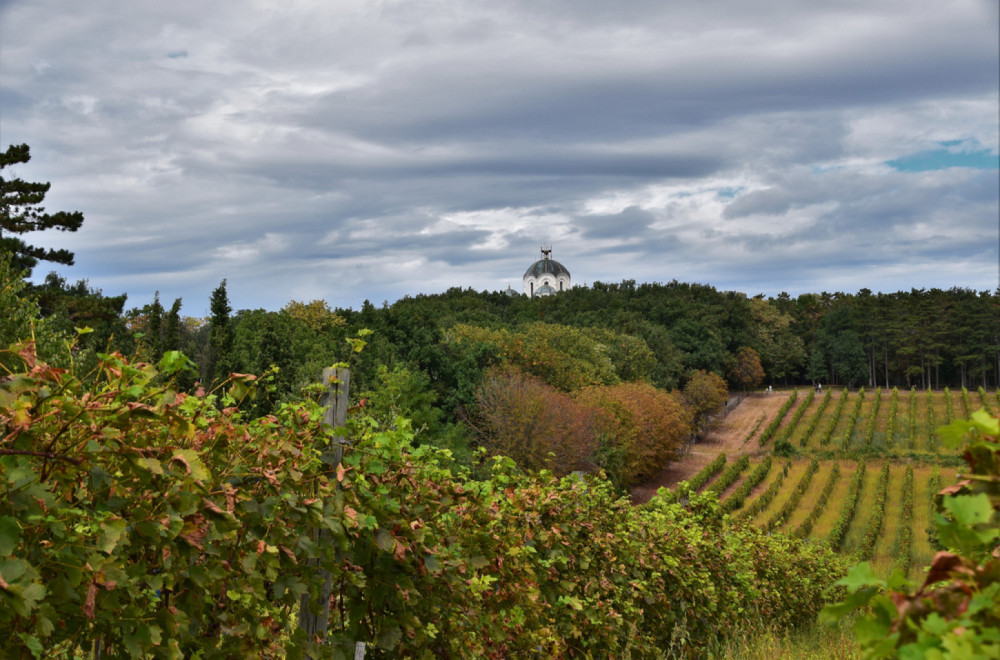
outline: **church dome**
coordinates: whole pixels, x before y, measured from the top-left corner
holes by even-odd
[[[531,277],[539,278],[544,274],[549,274],[557,277],[561,275],[570,278],[569,270],[559,262],[547,256],[533,263],[524,274],[524,278]]]
[[[533,263],[527,270],[523,277],[523,286],[524,294],[530,297],[551,295],[571,288],[571,277],[567,268],[551,258],[551,247],[542,247],[542,258]]]

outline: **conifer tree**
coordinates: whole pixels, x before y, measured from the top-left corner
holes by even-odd
[[[232,332],[230,326],[230,314],[232,310],[228,298],[226,286],[228,282],[224,279],[212,293],[210,301],[210,309],[211,313],[210,322],[208,359],[203,369],[202,380],[207,382],[223,377],[229,369],[229,354],[232,342]]]
[[[31,158],[28,144],[10,145],[6,152],[0,153],[0,251],[12,254],[12,265],[17,269],[30,271],[41,260],[70,265],[74,263],[74,254],[66,249],[46,249],[28,244],[17,236],[30,232],[52,229],[76,232],[84,221],[82,212],[59,212],[49,215],[41,205],[51,184],[30,182],[14,177],[4,176],[3,170],[14,164],[27,163]]]

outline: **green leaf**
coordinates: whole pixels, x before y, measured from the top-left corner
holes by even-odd
[[[971,421],[983,434],[995,437],[1000,436],[1000,418],[992,416],[981,408],[971,414]]]
[[[441,562],[436,555],[429,554],[424,557],[424,564],[428,571],[434,573],[440,571],[442,567]]]
[[[111,554],[118,543],[126,527],[126,523],[124,519],[118,518],[106,521],[101,524],[101,535],[98,541],[98,548],[103,552]]]
[[[375,534],[375,540],[378,547],[385,552],[393,552],[395,549],[395,540],[390,532],[384,528],[379,528]]]
[[[197,372],[197,367],[189,358],[179,351],[174,350],[165,352],[158,365],[158,369],[165,374],[174,374],[185,370],[190,371]]]
[[[40,640],[36,636],[25,633],[20,633],[19,631],[18,635],[22,641],[35,658],[43,658],[44,648]]]
[[[377,637],[376,643],[379,648],[389,651],[395,648],[398,644],[402,637],[402,632],[398,625],[390,625],[382,628]]]
[[[177,461],[186,467],[188,472],[193,478],[200,481],[206,481],[210,479],[210,474],[201,460],[197,451],[190,449],[182,449],[175,452],[170,462]]]
[[[4,556],[11,555],[17,546],[21,536],[21,529],[20,525],[15,518],[8,516],[2,516],[0,519],[0,555]]]
[[[988,495],[984,493],[974,495],[959,495],[945,498],[943,502],[944,507],[949,510],[956,521],[971,527],[981,523],[985,523],[989,521],[992,515],[993,511]]]
[[[843,578],[836,583],[839,586],[845,586],[849,591],[854,592],[863,587],[869,586],[884,587],[886,581],[879,579],[871,567],[870,563],[866,561],[854,566],[849,570],[848,575]]]

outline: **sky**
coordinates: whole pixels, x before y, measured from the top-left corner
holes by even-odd
[[[984,291],[1000,286],[1000,20],[997,0],[883,0],[663,2],[659,0],[281,0],[134,2],[104,0],[0,0],[0,146],[29,143],[33,160],[3,174],[52,183],[45,208],[85,213],[80,232],[28,234],[29,243],[75,250],[75,266],[38,265],[35,280],[52,270],[113,295],[128,293],[127,308],[182,297],[186,316],[207,316],[210,292],[225,278],[232,307],[279,309],[289,301],[322,299],[344,309],[457,287],[487,290],[515,289],[544,244],[571,272],[574,285],[602,282],[695,282],[755,294],[966,287]]]

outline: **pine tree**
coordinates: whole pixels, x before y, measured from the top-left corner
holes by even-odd
[[[182,302],[182,298],[176,298],[167,316],[163,334],[162,348],[164,352],[169,351],[181,350],[181,332],[180,311]]]
[[[74,254],[66,249],[46,249],[30,245],[17,236],[25,233],[50,229],[76,232],[84,221],[82,212],[59,212],[49,215],[41,205],[51,184],[28,182],[16,177],[8,178],[0,174],[0,250],[12,254],[12,264],[16,269],[29,271],[41,260],[70,265],[74,263]],[[31,158],[28,144],[10,146],[0,157],[0,173],[9,166],[21,163],[27,163]]]
[[[206,382],[224,377],[229,369],[229,354],[232,342],[232,334],[229,322],[232,309],[229,303],[226,286],[227,282],[225,278],[212,293],[210,301],[210,309],[211,313],[210,322],[208,359],[203,369],[202,380]]]
[[[162,354],[162,336],[163,316],[164,310],[159,299],[159,292],[157,291],[154,296],[154,301],[149,307],[149,313],[147,325],[148,339],[151,351],[151,362],[158,362]]]

